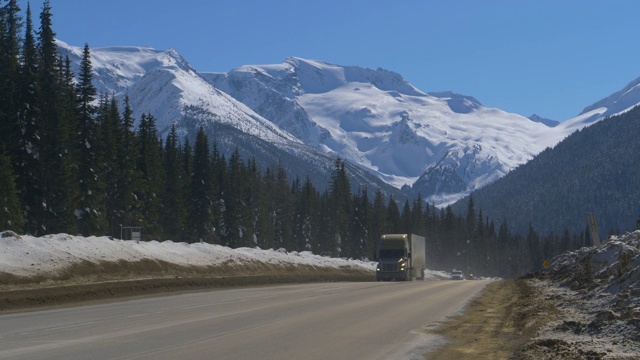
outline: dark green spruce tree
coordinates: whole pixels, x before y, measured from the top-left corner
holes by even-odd
[[[275,205],[272,220],[274,221],[275,231],[274,241],[278,249],[279,248],[284,248],[290,251],[294,250],[294,246],[292,240],[292,200],[289,192],[290,190],[285,169],[281,166],[278,166],[276,173],[274,199],[273,204]]]
[[[359,195],[353,197],[353,212],[352,219],[350,223],[350,241],[352,251],[350,256],[354,258],[367,258],[372,259],[372,252],[373,246],[369,232],[371,227],[370,225],[371,219],[372,207],[369,201],[367,189],[363,189]]]
[[[165,141],[163,165],[166,178],[163,201],[162,224],[165,238],[176,240],[182,240],[185,229],[186,212],[184,198],[184,193],[186,177],[185,169],[182,163],[183,159],[180,152],[180,146],[176,127],[173,124],[171,130]]]
[[[84,235],[95,235],[106,234],[109,230],[104,207],[105,181],[101,167],[99,135],[96,117],[97,109],[94,103],[97,92],[92,82],[93,76],[89,45],[85,45],[81,62],[77,88],[78,98],[78,124],[76,136],[76,148],[78,155],[78,174],[79,204],[76,214],[79,220],[79,231]]]
[[[386,229],[388,233],[402,233],[404,232],[401,227],[401,214],[398,205],[393,196],[390,196],[388,202],[387,206],[385,223],[387,224],[387,229]]]
[[[161,225],[162,203],[162,196],[164,192],[165,175],[163,170],[161,148],[162,150],[162,142],[158,136],[154,116],[150,114],[142,114],[138,130],[138,166],[142,175],[141,198],[141,205],[143,224],[143,236],[147,239],[160,238],[163,230]]]
[[[118,150],[121,145],[120,125],[121,121],[120,116],[115,97],[109,98],[103,97],[100,102],[96,119],[96,125],[97,139],[96,143],[97,165],[97,170],[101,179],[101,185],[104,186],[104,194],[100,208],[104,212],[106,220],[108,223],[108,234],[112,236],[119,236],[122,222],[121,219],[122,213],[119,207],[119,198],[121,194],[119,190],[119,179],[124,176],[118,163]]]
[[[19,109],[19,99],[15,90],[19,85],[19,73],[20,47],[21,43],[20,32],[22,27],[19,7],[16,0],[8,0],[0,9],[0,134],[0,148],[4,148],[8,151],[8,155],[15,161],[15,155],[21,134],[21,128],[17,116]]]
[[[223,214],[225,227],[221,229],[225,235],[224,238],[224,244],[234,248],[240,246],[247,246],[249,242],[245,242],[245,232],[247,232],[246,223],[248,216],[242,216],[248,214],[247,204],[244,202],[243,193],[247,186],[246,181],[245,168],[238,149],[236,148],[229,159],[226,183],[231,185],[223,192],[222,197],[225,205]]]
[[[371,226],[369,232],[370,236],[369,240],[372,244],[372,252],[369,254],[365,254],[365,256],[370,256],[370,259],[374,259],[377,254],[377,248],[379,239],[382,234],[390,232],[387,229],[387,211],[385,203],[384,195],[380,189],[377,189],[374,195],[374,199],[371,212]]]
[[[317,248],[317,228],[321,225],[316,221],[319,209],[319,196],[318,192],[308,176],[307,176],[304,183],[301,188],[298,196],[295,214],[296,218],[294,223],[295,225],[294,232],[295,230],[296,246],[299,251],[315,251]]]
[[[76,214],[79,207],[78,174],[77,132],[77,96],[74,76],[71,70],[71,61],[67,56],[60,77],[60,100],[57,106],[60,120],[58,124],[57,139],[59,145],[60,177],[55,183],[56,187],[52,195],[57,208],[57,216],[53,219],[58,223],[48,226],[57,232],[78,233],[78,220]]]
[[[247,232],[243,238],[243,242],[242,246],[253,247],[258,245],[259,232],[258,231],[258,218],[262,204],[262,192],[260,187],[262,182],[261,173],[255,157],[252,157],[248,162],[246,169],[246,175],[247,179],[245,183],[245,188],[243,192],[243,200],[246,204],[246,212],[244,215]]]
[[[9,158],[4,153],[0,152],[0,231],[9,230],[19,233],[23,232],[23,219],[14,181],[14,176],[11,170],[11,166]]]
[[[39,58],[31,14],[29,6],[27,12],[25,34],[21,55],[18,86],[15,90],[18,101],[17,114],[17,121],[13,131],[18,131],[13,135],[7,132],[7,139],[10,139],[7,150],[12,160],[14,172],[16,176],[16,187],[23,211],[23,216],[25,224],[25,233],[36,233],[38,221],[30,209],[35,207],[40,196],[40,188],[38,182],[40,155],[39,151],[41,134],[39,115],[39,100],[38,68]]]
[[[134,121],[130,104],[129,97],[125,96],[124,107],[121,118],[121,122],[118,127],[117,136],[118,145],[116,151],[117,158],[116,163],[117,170],[120,175],[117,179],[117,188],[115,202],[115,207],[117,215],[117,221],[119,226],[142,226],[142,214],[140,198],[142,197],[142,177],[140,169],[138,167],[138,155],[137,140],[135,132],[133,131]]]
[[[330,197],[330,212],[332,215],[328,224],[333,233],[332,240],[331,251],[333,255],[338,257],[345,256],[350,256],[351,248],[349,241],[350,236],[349,231],[349,224],[351,213],[351,193],[349,181],[346,172],[344,161],[339,158],[335,160],[335,168],[332,177],[329,191]]]
[[[188,193],[186,201],[188,214],[187,219],[187,223],[189,235],[188,242],[195,242],[199,241],[212,243],[216,240],[215,235],[215,230],[212,215],[213,199],[211,160],[210,162],[208,140],[203,128],[201,127],[197,134],[193,152],[192,175],[190,181]]]
[[[69,198],[69,183],[65,181],[67,174],[64,166],[65,158],[68,154],[68,147],[73,145],[66,142],[70,137],[68,133],[70,127],[65,124],[66,119],[63,115],[61,107],[64,102],[62,98],[62,88],[64,73],[62,62],[58,57],[55,36],[52,26],[52,16],[50,2],[45,0],[40,17],[39,46],[38,86],[37,99],[39,113],[37,118],[40,132],[38,148],[38,170],[35,175],[38,190],[29,211],[33,212],[35,218],[39,220],[35,232],[36,236],[40,234],[61,232],[65,231],[72,220],[64,200]]]

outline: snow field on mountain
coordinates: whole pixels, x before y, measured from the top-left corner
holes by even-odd
[[[414,87],[400,75],[389,70],[335,65],[320,61],[292,57],[279,64],[242,66],[227,73],[198,73],[174,50],[162,51],[144,47],[105,47],[91,50],[95,84],[100,94],[115,94],[121,101],[126,93],[130,98],[135,120],[148,113],[155,117],[160,136],[165,136],[174,123],[182,136],[193,130],[193,126],[223,123],[261,140],[284,146],[291,144],[306,146],[309,154],[319,150],[357,165],[397,188],[421,184],[412,190],[414,194],[421,192],[427,200],[438,205],[445,205],[500,178],[516,167],[527,162],[547,147],[552,147],[573,132],[600,120],[605,116],[625,111],[639,102],[638,79],[622,90],[586,108],[583,114],[551,127],[519,115],[484,106],[474,98],[449,91],[425,93]],[[77,75],[82,49],[58,41],[61,55],[70,55],[72,68]],[[454,193],[428,193],[434,188],[453,189]]]

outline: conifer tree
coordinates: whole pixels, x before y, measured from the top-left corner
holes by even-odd
[[[17,60],[19,56],[21,43],[20,33],[22,26],[20,12],[21,11],[17,0],[6,0],[6,5],[3,6],[0,11],[1,12],[4,24],[3,48],[3,53],[9,56],[12,63],[11,67],[14,73],[17,69],[18,65]]]
[[[384,202],[384,196],[380,188],[378,188],[375,193],[374,198],[371,219],[370,240],[372,244],[372,259],[374,259],[377,253],[377,248],[379,239],[382,234],[390,232],[387,226],[387,215],[386,206]]]
[[[245,238],[245,246],[254,247],[258,245],[258,239],[259,235],[258,231],[258,220],[263,202],[262,201],[262,193],[261,184],[262,182],[260,170],[258,166],[256,158],[252,157],[248,162],[246,174],[247,179],[245,184],[244,201],[246,204],[247,213],[245,215],[246,226],[248,230],[248,234]]]
[[[67,57],[60,74],[59,95],[59,101],[57,106],[59,122],[56,137],[59,166],[57,179],[52,182],[51,197],[55,211],[50,224],[47,225],[51,232],[66,232],[74,234],[78,232],[78,222],[75,215],[79,200],[78,185],[78,162],[76,130],[77,126],[77,95],[75,91],[75,83],[74,76],[71,70],[71,60]]]
[[[61,80],[63,72],[61,62],[57,55],[57,46],[55,40],[55,33],[52,27],[52,16],[50,2],[45,0],[40,17],[39,44],[38,89],[37,98],[39,113],[37,126],[40,132],[37,142],[38,168],[35,174],[35,183],[38,187],[31,198],[33,206],[29,208],[33,213],[35,218],[39,220],[34,231],[36,235],[46,233],[63,231],[64,225],[58,222],[58,216],[67,217],[59,200],[67,197],[68,185],[64,183],[63,157],[65,153],[66,145],[63,141],[67,138],[67,134],[60,134],[68,127],[64,126],[60,107],[62,103],[61,94]]]
[[[261,195],[263,200],[260,215],[261,213],[261,220],[258,226],[257,232],[260,234],[261,240],[258,244],[261,248],[267,249],[272,248],[276,248],[276,244],[275,240],[276,236],[275,216],[276,202],[274,195],[275,189],[275,177],[271,169],[267,168],[262,178]]]
[[[403,233],[413,233],[412,224],[411,210],[411,206],[408,199],[406,199],[403,206],[401,213],[401,217],[400,232]]]
[[[193,173],[192,169],[193,157],[193,153],[192,148],[190,144],[189,138],[185,136],[184,141],[184,145],[181,149],[180,155],[181,159],[181,163],[183,168],[182,173],[184,174],[184,178],[182,184],[183,188],[182,189],[184,205],[184,228],[180,235],[181,241],[187,241],[190,235],[188,227],[189,206],[188,202],[189,198],[190,181]]]
[[[21,18],[19,14],[20,10],[16,0],[8,0],[6,5],[0,7],[0,134],[0,147],[9,152],[8,156],[15,157],[15,151],[14,147],[19,143],[20,132],[20,128],[17,116],[19,105],[16,90],[19,83],[19,64],[21,39],[19,35],[22,27]]]
[[[186,200],[188,213],[187,222],[190,235],[188,242],[194,242],[199,241],[211,243],[215,241],[212,213],[213,202],[212,195],[212,175],[208,141],[204,128],[201,127],[197,134],[193,152],[192,175],[190,181],[187,202]]]
[[[34,33],[30,8],[29,5],[27,12],[25,33],[20,62],[18,86],[16,90],[18,99],[17,118],[16,126],[13,131],[17,131],[17,139],[9,140],[8,152],[12,158],[17,190],[24,213],[25,229],[26,233],[35,233],[37,228],[37,221],[34,212],[29,210],[38,206],[37,201],[41,198],[39,194],[41,190],[38,183],[41,129],[39,118],[39,101],[38,66],[39,60]],[[8,133],[7,139],[14,137]]]
[[[242,221],[249,221],[242,215],[247,213],[246,204],[243,200],[243,193],[245,186],[244,164],[243,164],[238,149],[236,148],[229,159],[226,183],[231,185],[221,194],[225,204],[223,217],[225,226],[223,232],[225,233],[224,244],[231,247],[245,246],[250,245],[242,240],[247,230],[245,223]]]
[[[186,213],[184,201],[185,176],[184,172],[185,168],[182,164],[183,159],[179,151],[178,134],[175,125],[172,125],[171,130],[166,139],[165,143],[163,165],[166,178],[163,200],[163,206],[162,223],[165,237],[170,239],[181,240],[184,229],[185,215]]]
[[[351,252],[350,256],[354,258],[373,258],[372,253],[373,245],[370,240],[369,232],[371,219],[371,205],[368,196],[368,192],[365,188],[358,196],[354,196],[352,210],[353,214],[350,229],[350,240],[349,238]]]
[[[426,236],[426,231],[424,215],[423,200],[420,193],[418,196],[413,202],[413,206],[411,208],[411,232],[419,235]]]
[[[334,221],[333,206],[331,197],[329,191],[325,191],[320,196],[319,206],[318,223],[322,224],[318,231],[318,249],[321,254],[335,256],[335,237],[336,235],[334,226],[332,225],[332,221]]]
[[[467,225],[467,230],[469,234],[473,233],[475,231],[476,221],[476,217],[475,206],[473,198],[473,196],[469,196],[468,206],[467,211],[466,219]]]
[[[8,149],[11,150],[10,145],[10,138],[12,137],[16,138],[18,134],[17,127],[17,122],[12,122],[8,116],[9,110],[9,100],[12,94],[11,91],[11,85],[8,79],[10,75],[10,70],[9,62],[11,58],[7,56],[6,41],[7,35],[6,16],[4,9],[0,8],[0,132],[6,136],[0,139],[0,148]]]
[[[389,233],[401,233],[403,232],[400,226],[401,222],[401,214],[398,205],[393,196],[390,196],[388,202],[386,214],[387,214],[386,222],[388,225],[387,229]]]
[[[89,47],[86,43],[83,51],[77,88],[78,100],[78,127],[76,137],[76,149],[78,156],[79,206],[76,214],[79,220],[79,231],[85,235],[93,235],[104,234],[109,231],[104,208],[103,198],[106,185],[104,175],[101,171],[101,165],[98,127],[96,120],[97,109],[93,103],[97,92],[92,82],[93,74]]]
[[[321,225],[318,220],[319,204],[319,195],[308,175],[305,181],[301,188],[297,203],[297,208],[296,212],[297,220],[296,236],[297,242],[296,246],[298,250],[315,251],[317,247],[318,230]]]
[[[214,139],[210,155],[210,175],[211,183],[210,187],[211,191],[211,199],[212,203],[210,217],[211,217],[212,227],[216,229],[213,234],[216,242],[220,244],[225,244],[228,229],[224,215],[226,211],[226,205],[224,194],[231,184],[228,184],[229,180],[227,162],[225,156],[220,153],[218,144]]]
[[[138,150],[136,146],[137,140],[133,128],[134,120],[132,116],[133,111],[130,106],[129,96],[125,96],[124,107],[121,118],[122,121],[118,128],[117,165],[118,171],[121,175],[117,180],[117,203],[116,207],[119,215],[119,226],[141,226],[141,206],[139,198],[142,198],[142,177],[141,172],[137,165],[138,157]]]
[[[162,208],[162,201],[161,196],[164,191],[164,186],[165,178],[163,170],[161,153],[162,143],[158,137],[155,122],[155,118],[150,114],[143,114],[139,123],[138,136],[138,168],[140,169],[142,177],[141,198],[143,223],[145,238],[150,239],[158,237],[162,234],[161,220]]]
[[[330,187],[331,203],[330,202],[332,216],[328,227],[333,230],[332,239],[333,240],[331,251],[334,256],[342,256],[342,250],[349,237],[348,231],[349,225],[349,220],[351,213],[351,194],[349,181],[346,172],[345,165],[341,158],[337,158],[334,164],[335,166]]]
[[[289,250],[293,250],[294,245],[292,242],[292,201],[289,192],[288,180],[285,169],[281,166],[278,166],[276,174],[275,184],[274,201],[275,206],[274,213],[275,235],[276,246],[279,248],[284,248]]]
[[[18,198],[16,191],[14,179],[9,158],[4,153],[0,152],[0,231],[7,230],[12,230],[19,233],[23,231],[23,219]]]
[[[100,208],[104,213],[109,226],[108,234],[114,236],[119,235],[122,224],[121,218],[122,210],[119,206],[119,199],[121,195],[119,187],[119,179],[123,176],[118,161],[118,149],[120,145],[120,126],[121,120],[115,97],[108,98],[104,96],[101,100],[96,120],[97,132],[96,150],[97,160],[97,170],[102,181],[100,183],[104,188],[104,194]]]

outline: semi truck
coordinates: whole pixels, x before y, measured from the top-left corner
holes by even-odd
[[[426,255],[425,248],[425,238],[414,234],[383,234],[380,238],[377,250],[376,258],[378,262],[376,273],[376,280],[402,280],[406,281],[415,279],[424,280],[425,262]]]

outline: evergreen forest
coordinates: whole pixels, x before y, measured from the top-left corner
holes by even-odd
[[[475,207],[473,198],[469,198],[466,214],[458,215],[449,207],[441,209],[424,202],[421,197],[401,203],[377,190],[371,199],[367,188],[352,193],[343,159],[337,158],[331,181],[326,191],[319,191],[309,179],[289,179],[282,168],[262,168],[254,158],[242,158],[237,150],[227,157],[222,155],[215,138],[208,138],[202,128],[193,138],[179,136],[174,127],[164,139],[158,135],[155,116],[149,113],[135,120],[128,100],[119,103],[113,94],[98,94],[92,83],[92,68],[89,44],[85,45],[79,74],[72,73],[70,59],[58,57],[51,4],[45,0],[36,29],[30,7],[23,14],[16,0],[0,0],[0,229],[39,236],[58,233],[120,237],[123,225],[142,227],[143,240],[171,240],[190,243],[205,242],[234,247],[254,247],[306,251],[340,257],[374,260],[377,240],[382,233],[417,233],[427,238],[427,269],[450,270],[455,268],[481,276],[515,277],[541,267],[544,260],[568,249],[574,249],[590,241],[580,234],[539,235],[532,226],[523,234],[511,233],[506,217],[497,224]]]

